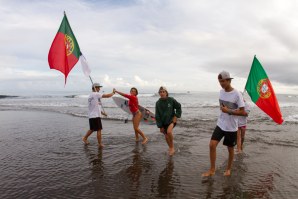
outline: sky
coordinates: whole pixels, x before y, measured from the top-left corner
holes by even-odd
[[[217,78],[218,73],[225,69],[233,76],[232,86],[237,89],[243,91],[255,54],[267,73],[276,93],[298,94],[298,11],[298,2],[294,0],[249,0],[117,0],[66,0],[62,1],[58,0],[47,1],[37,0],[0,0],[0,95],[12,92],[32,92],[45,93],[49,91],[70,92],[90,91],[91,84],[89,78],[83,74],[80,62],[73,68],[68,77],[66,86],[64,83],[64,76],[60,71],[50,69],[48,63],[48,53],[52,42],[58,30],[65,11],[81,50],[89,64],[93,80],[102,84],[107,92],[113,88],[126,92],[131,87],[137,87],[140,93],[156,92],[161,85],[166,86],[170,92],[203,91],[217,92],[220,88]]]

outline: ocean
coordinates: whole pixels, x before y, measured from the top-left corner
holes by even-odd
[[[0,95],[0,110],[35,110],[48,111],[62,113],[80,117],[87,117],[87,100],[89,93],[73,93],[65,94],[58,93],[54,94],[42,95],[35,94],[18,96],[16,95]],[[188,123],[192,124],[196,121],[204,121],[208,120],[212,121],[217,120],[219,112],[218,93],[212,92],[199,92],[195,93],[175,93],[169,94],[182,104],[183,112],[182,122],[186,124]],[[278,100],[285,123],[298,123],[298,95],[277,95]],[[117,107],[111,98],[107,98],[103,100],[104,110],[108,113],[108,117],[105,119],[113,119],[118,120],[130,118],[130,116]],[[154,113],[155,107],[155,103],[159,97],[157,93],[147,93],[145,94],[139,94],[139,103]],[[252,108],[251,114],[248,119],[251,121],[270,121],[272,120],[256,107],[254,103],[252,103],[248,95],[246,93],[244,96],[246,100]]]
[[[217,171],[215,176],[208,178],[202,178],[201,174],[209,169],[209,150],[208,146],[219,112],[218,93],[200,92],[172,93],[169,94],[182,104],[182,116],[174,130],[174,144],[177,152],[172,158],[167,155],[167,146],[163,136],[155,126],[142,123],[140,127],[149,138],[149,142],[145,146],[134,141],[134,133],[132,128],[131,117],[116,106],[111,98],[102,101],[108,117],[103,119],[103,142],[105,147],[102,151],[97,148],[95,132],[90,138],[90,146],[84,146],[81,142],[81,138],[88,129],[87,106],[88,93],[82,92],[75,93],[50,93],[46,95],[35,94],[13,95],[0,95],[0,162],[0,198],[181,198],[296,198],[298,191],[298,138],[297,134],[298,120],[298,95],[277,95],[282,114],[285,121],[282,125],[277,125],[251,102],[247,93],[244,97],[251,107],[251,112],[249,116],[243,154],[236,155],[233,165],[231,177],[224,177],[223,173],[227,163],[227,149],[220,143],[217,148]],[[159,97],[154,93],[140,93],[139,98],[139,103],[153,112],[155,104]]]

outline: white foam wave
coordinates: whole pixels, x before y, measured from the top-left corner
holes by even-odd
[[[295,102],[291,103],[279,103],[280,107],[298,107],[298,103],[293,103]]]
[[[88,98],[90,96],[88,95],[77,95],[74,97],[79,98]]]
[[[151,97],[155,96],[155,94],[151,94],[147,93],[149,94],[138,94],[138,97]]]
[[[285,118],[285,121],[298,122],[298,114],[294,115],[291,115]]]

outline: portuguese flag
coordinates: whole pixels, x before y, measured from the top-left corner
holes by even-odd
[[[255,56],[252,64],[251,68],[245,88],[254,103],[277,123],[281,125],[283,121],[281,113],[277,99],[270,81],[266,73],[261,64]]]
[[[55,69],[62,72],[65,76],[65,83],[66,85],[66,80],[69,73],[78,61],[81,54],[79,46],[70,26],[67,17],[65,13],[59,29],[56,35],[49,51],[48,58],[48,62],[51,69]]]

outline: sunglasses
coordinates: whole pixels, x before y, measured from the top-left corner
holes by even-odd
[[[159,93],[166,93],[166,91],[159,91]]]

